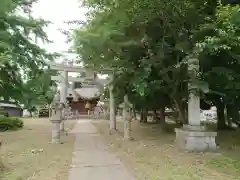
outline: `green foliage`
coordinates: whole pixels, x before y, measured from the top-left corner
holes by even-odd
[[[0,10],[0,77],[0,91],[1,97],[7,102],[12,99],[19,102],[19,99],[22,95],[23,81],[30,78],[41,69],[46,66],[46,60],[52,60],[54,56],[48,53],[43,49],[36,44],[40,40],[44,42],[49,42],[46,33],[42,30],[50,23],[41,19],[37,19],[32,17],[31,7],[36,0],[29,1],[25,0],[2,0]],[[22,76],[21,71],[25,73]]]
[[[150,1],[143,0],[139,1],[116,1],[112,2],[106,1],[85,1],[85,5],[92,8],[86,24],[80,28],[76,30],[73,37],[76,51],[82,58],[85,64],[97,68],[112,68],[115,74],[114,83],[120,94],[128,93],[129,94],[137,94],[132,97],[144,97],[145,101],[150,98],[154,101],[154,94],[158,93],[160,97],[171,96],[171,98],[182,97],[186,99],[187,93],[187,85],[188,77],[185,64],[181,64],[184,58],[191,49],[191,42],[189,38],[193,31],[197,29],[200,24],[204,22],[204,17],[208,15],[197,7],[201,6],[205,9],[208,4],[203,2],[201,3],[193,1],[178,1],[174,0],[168,1]]]
[[[56,72],[49,69],[45,69],[45,70],[40,71],[33,77],[27,81],[23,84],[23,94],[21,99],[20,100],[21,103],[25,105],[23,106],[31,112],[34,111],[37,107],[41,107],[47,105],[49,105],[52,101],[54,97],[56,90],[56,85],[53,81],[52,83],[51,77],[52,75],[56,75]]]
[[[39,112],[39,117],[49,117],[49,109],[42,108],[44,109],[40,109]]]
[[[2,116],[9,117],[9,116],[8,112],[2,111],[0,111],[0,116]]]
[[[232,104],[239,100],[238,96],[240,92],[240,88],[239,84],[240,78],[240,74],[239,70],[240,66],[240,58],[239,53],[240,45],[240,38],[239,29],[240,25],[239,21],[240,15],[240,5],[230,6],[224,6],[219,4],[216,9],[215,18],[210,20],[206,24],[202,25],[199,31],[195,37],[196,39],[195,50],[193,53],[197,54],[197,55],[200,60],[200,64],[202,71],[201,77],[208,83],[209,87],[210,93],[215,95],[208,96],[209,100],[213,101],[214,105],[221,98],[227,104]]]
[[[239,67],[240,69],[239,48],[240,41],[239,33],[240,21],[239,6],[223,6],[215,0],[206,0],[202,1],[192,0],[186,0],[182,1],[174,0],[163,1],[155,0],[151,1],[145,0],[128,0],[124,1],[118,0],[114,1],[104,0],[85,0],[83,5],[90,9],[86,23],[82,24],[79,28],[74,31],[73,38],[74,48],[83,61],[86,66],[96,69],[112,69],[114,76],[114,90],[117,97],[122,97],[127,93],[130,100],[135,102],[137,107],[142,108],[157,109],[163,106],[170,106],[179,113],[180,120],[185,122],[186,118],[187,104],[189,91],[200,93],[203,99],[214,102],[212,94],[217,94],[217,100],[224,97],[224,101],[229,102],[236,102],[239,98]],[[121,98],[116,101],[121,102]]]
[[[15,130],[22,128],[23,126],[24,125],[22,120],[17,118],[13,118],[2,116],[0,118],[0,131]]]

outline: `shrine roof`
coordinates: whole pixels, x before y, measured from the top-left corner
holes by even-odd
[[[99,88],[95,87],[85,87],[81,88],[77,88],[72,90],[71,88],[68,88],[68,97],[70,97],[70,94],[78,96],[79,98],[86,99],[92,99],[99,98],[101,94],[100,95],[100,91]]]

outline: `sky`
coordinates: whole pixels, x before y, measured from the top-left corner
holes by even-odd
[[[80,3],[78,1],[80,0],[38,0],[38,2],[34,5],[32,9],[33,13],[33,16],[37,18],[42,18],[44,19],[52,22],[45,30],[48,36],[48,38],[54,43],[48,44],[40,44],[38,45],[42,46],[50,52],[56,52],[63,53],[65,54],[63,55],[65,56],[55,61],[60,62],[65,58],[70,59],[68,60],[76,59],[76,55],[72,54],[65,53],[70,47],[72,45],[66,43],[67,38],[58,30],[60,29],[69,30],[70,28],[73,29],[77,27],[76,25],[72,25],[70,26],[63,22],[75,20],[79,20],[83,21],[86,20],[85,14],[87,11],[87,9],[80,7]],[[77,73],[70,72],[69,75],[72,76],[77,76]],[[105,78],[108,76],[104,75],[97,75],[101,78]]]
[[[49,44],[39,44],[42,46],[48,50],[46,51],[53,52],[58,52],[63,53],[67,56],[65,57],[70,59],[75,58],[75,55],[70,54],[66,54],[65,52],[69,49],[70,45],[66,43],[66,37],[58,30],[60,29],[69,30],[69,28],[74,28],[74,26],[70,26],[64,23],[65,21],[76,20],[85,20],[85,13],[88,11],[85,9],[80,7],[80,3],[77,2],[80,0],[39,0],[33,7],[33,16],[37,18],[39,17],[52,22],[53,23],[46,28],[46,32],[48,35],[49,39],[53,41],[53,43]]]

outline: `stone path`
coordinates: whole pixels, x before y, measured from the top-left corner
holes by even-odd
[[[79,120],[76,125],[72,132],[72,133],[76,134],[75,148],[73,154],[72,163],[71,168],[69,172],[69,176],[68,180],[135,180],[129,173],[123,164],[116,156],[116,155],[108,151],[108,147],[103,142],[94,125],[92,125],[90,120]]]

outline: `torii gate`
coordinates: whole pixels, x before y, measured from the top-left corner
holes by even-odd
[[[90,85],[86,83],[86,81],[89,82],[89,79],[85,78],[74,77],[68,76],[67,77],[67,78],[61,75],[57,76],[53,76],[52,75],[51,80],[58,81],[61,83],[62,82],[66,83],[65,82],[66,80],[67,82],[66,81],[67,85],[69,80],[70,81],[74,83],[75,82],[82,82],[84,87],[91,87],[94,85]],[[67,93],[66,95],[62,95],[65,96],[65,100],[67,96]],[[73,98],[75,98],[75,94],[73,94]],[[60,88],[60,92],[61,94],[61,89]],[[65,91],[64,89],[64,91],[62,90],[64,93]],[[65,86],[63,87],[65,88]]]
[[[101,80],[97,78],[94,77],[94,72],[90,72],[86,70],[82,67],[72,66],[73,65],[56,64],[52,64],[51,69],[57,70],[63,72],[59,75],[57,76],[53,76],[52,75],[51,80],[58,81],[60,81],[61,85],[60,84],[60,89],[61,103],[65,103],[67,95],[68,83],[68,81],[75,82],[81,82],[84,88],[85,87],[91,87],[99,85],[102,86],[106,84],[108,84],[108,80],[103,79]],[[74,77],[68,76],[68,72],[83,72],[87,73],[87,77]],[[94,84],[89,84],[92,83]],[[82,69],[79,69],[80,68]]]
[[[72,66],[74,65],[69,63],[63,64],[51,63],[50,66],[51,69],[55,70],[60,71],[61,76],[52,76],[51,79],[54,80],[60,80],[60,102],[65,104],[66,102],[67,93],[68,87],[68,81],[70,80],[68,76],[68,72],[76,72],[80,73],[83,72],[87,73],[87,77],[85,78],[72,78],[70,79],[76,82],[82,82],[86,80],[94,80],[94,73],[90,73],[89,75],[89,71],[85,71],[87,70],[80,66]]]
[[[53,75],[52,80],[60,80],[61,85],[60,90],[60,99],[61,103],[66,103],[66,99],[68,86],[68,80],[80,82],[95,82],[96,84],[100,84],[104,85],[108,84],[113,81],[112,80],[113,75],[112,77],[113,70],[109,69],[109,70],[104,69],[102,70],[96,70],[96,72],[103,72],[109,74],[110,72],[110,80],[100,80],[100,81],[94,77],[94,71],[90,72],[92,71],[87,70],[83,67],[79,66],[74,66],[73,63],[67,63],[63,64],[51,63],[50,66],[51,69],[60,71],[61,73],[61,77],[57,76],[59,77],[54,76]],[[109,98],[110,114],[110,132],[115,131],[116,129],[116,116],[115,111],[116,109],[113,90],[113,86],[111,83],[109,86],[109,92],[110,100]],[[80,78],[68,77],[68,72],[76,72],[80,73],[83,72],[87,74],[87,78]],[[85,87],[89,85],[85,84],[84,84]]]
[[[68,81],[75,82],[81,82],[84,88],[85,87],[90,87],[96,85],[103,85],[108,84],[109,81],[104,79],[101,79],[101,80],[97,78],[81,77],[75,77],[69,76],[67,77]],[[60,81],[65,78],[64,76],[60,75],[56,76],[51,76],[51,80],[62,82]],[[92,82],[95,85],[91,85]]]

